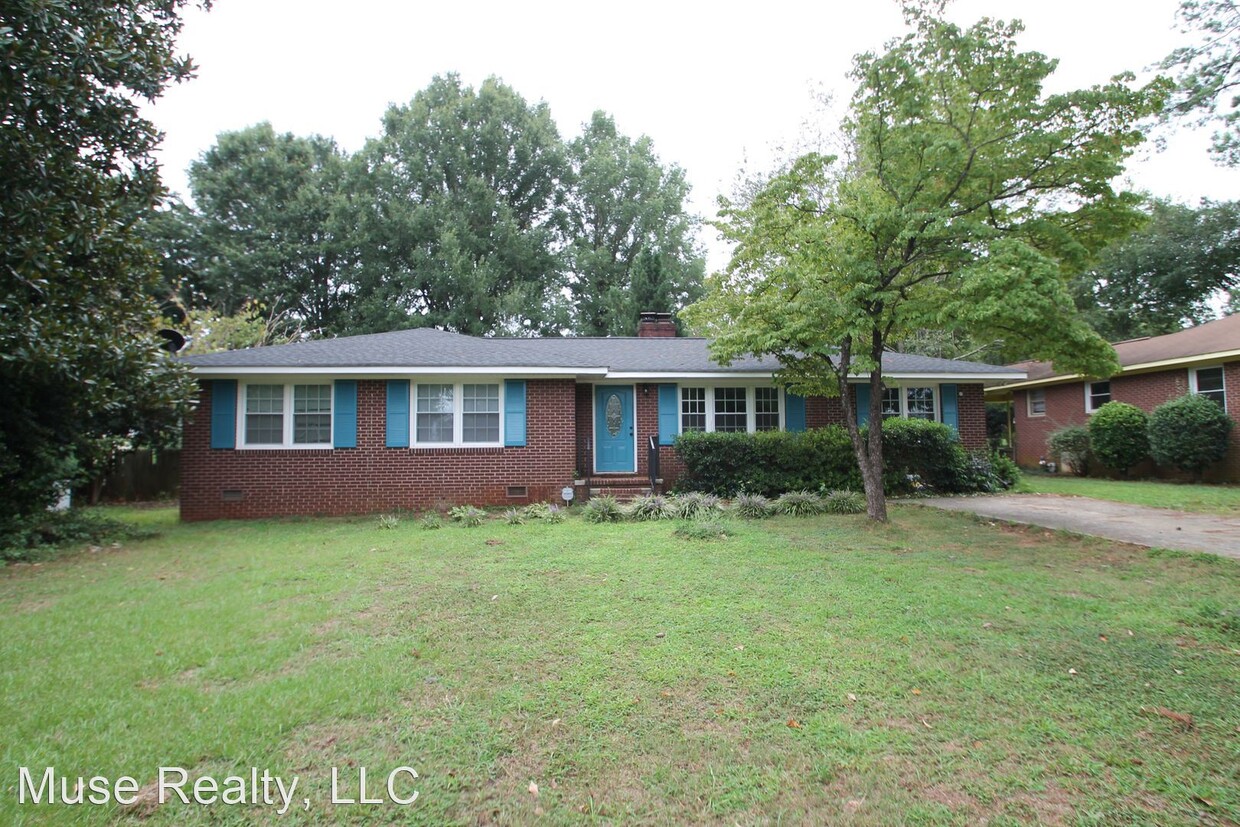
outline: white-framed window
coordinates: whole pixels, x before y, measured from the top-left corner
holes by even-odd
[[[884,420],[898,418],[923,419],[939,421],[938,400],[938,386],[914,386],[894,384],[890,385],[884,384],[880,410]],[[867,387],[868,383],[853,384],[854,392],[857,387]]]
[[[783,394],[779,388],[760,386],[733,386],[719,387],[681,386],[680,391],[680,432],[706,431],[713,432],[749,432],[779,430],[783,428]]]
[[[1105,404],[1111,401],[1111,387],[1109,381],[1085,382],[1085,407],[1086,413],[1092,413]]]
[[[1190,389],[1192,393],[1208,397],[1226,408],[1226,399],[1224,370],[1222,366],[1214,366],[1214,367],[1190,369],[1189,373],[1190,383]]]
[[[884,385],[881,403],[881,411],[883,419],[898,418],[902,417],[902,389],[897,386],[888,386]]]
[[[920,419],[932,421],[937,421],[936,395],[936,388],[929,386],[923,387],[905,387],[906,417],[910,419]]]
[[[1045,389],[1034,389],[1027,392],[1027,414],[1031,417],[1041,417],[1046,415],[1046,393]]]
[[[500,384],[496,382],[416,382],[413,391],[414,402],[411,409],[413,444],[429,447],[458,445],[467,446],[498,446],[502,444],[502,404]]]
[[[241,443],[242,447],[268,448],[289,447],[332,447],[332,409],[333,389],[331,383],[249,383],[242,385],[242,402],[239,406]]]

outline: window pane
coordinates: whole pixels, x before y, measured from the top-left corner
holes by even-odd
[[[419,384],[417,388],[416,401],[416,442],[451,443],[453,439],[453,417],[454,389],[451,384]]]
[[[934,389],[929,387],[907,388],[906,395],[909,419],[916,419],[935,420]]]
[[[1196,392],[1217,402],[1225,405],[1224,378],[1222,366],[1214,368],[1200,369],[1196,371]]]
[[[755,388],[755,427],[757,431],[779,430],[779,392],[777,388]]]
[[[283,443],[283,417],[284,385],[247,385],[246,390],[245,443],[257,445],[278,445]]]
[[[681,388],[681,430],[686,432],[691,431],[706,431],[706,397],[705,388]]]
[[[1111,400],[1111,393],[1109,381],[1089,383],[1089,401],[1088,410],[1092,412]]]
[[[331,442],[331,407],[332,389],[330,385],[295,385],[293,399],[293,443],[298,444],[327,444]]]
[[[1046,407],[1045,390],[1035,390],[1030,392],[1029,397],[1029,415],[1044,415]]]
[[[898,387],[884,387],[882,399],[882,417],[885,419],[901,417],[901,389]]]
[[[715,431],[720,432],[744,432],[748,430],[747,417],[746,388],[716,388],[714,397]]]
[[[465,384],[462,389],[462,404],[463,408],[462,427],[462,440],[466,443],[494,443],[499,441],[500,415],[499,384]]]

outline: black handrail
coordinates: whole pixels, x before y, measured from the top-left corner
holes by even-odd
[[[657,481],[660,477],[659,470],[659,454],[657,440],[656,436],[650,435],[648,439],[648,468],[651,491],[652,495],[656,490]]]

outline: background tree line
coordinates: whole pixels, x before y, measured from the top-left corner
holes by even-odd
[[[151,218],[148,237],[162,259],[163,280],[158,297],[188,310],[228,317],[261,310],[312,335],[346,335],[431,325],[474,335],[632,335],[640,310],[675,311],[700,295],[705,261],[695,236],[699,220],[687,212],[688,185],[682,168],[660,161],[648,136],[632,139],[620,133],[610,115],[597,111],[578,138],[561,138],[546,103],[531,104],[497,78],[489,78],[476,90],[452,74],[436,77],[407,104],[388,108],[380,132],[355,154],[344,153],[331,138],[277,133],[268,122],[225,134],[188,169],[192,206],[175,199]]]

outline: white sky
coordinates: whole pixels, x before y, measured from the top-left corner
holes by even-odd
[[[770,166],[775,146],[794,144],[816,107],[810,93],[819,88],[846,102],[852,90],[846,76],[853,53],[875,49],[904,30],[895,0],[693,4],[674,0],[610,3],[478,0],[470,3],[421,3],[374,0],[216,0],[212,12],[188,11],[180,45],[199,65],[198,78],[171,90],[148,111],[166,137],[161,155],[167,186],[187,196],[186,167],[213,144],[217,134],[268,119],[279,132],[329,135],[350,152],[380,132],[380,119],[389,103],[406,103],[436,75],[456,70],[472,86],[494,73],[531,101],[546,100],[564,138],[575,136],[595,108],[612,112],[622,133],[650,135],[662,160],[683,166],[693,187],[692,209],[706,218],[714,217],[716,195],[729,192],[742,165],[758,171]],[[956,0],[947,14],[965,25],[983,14],[1026,21],[1022,45],[1061,59],[1052,85],[1066,89],[1098,83],[1125,69],[1139,72],[1188,39],[1175,27],[1174,0]],[[1240,171],[1216,167],[1207,157],[1208,132],[1180,129],[1163,152],[1145,151],[1130,164],[1131,185],[1182,201],[1240,198]],[[727,254],[704,229],[712,269],[722,266]]]

